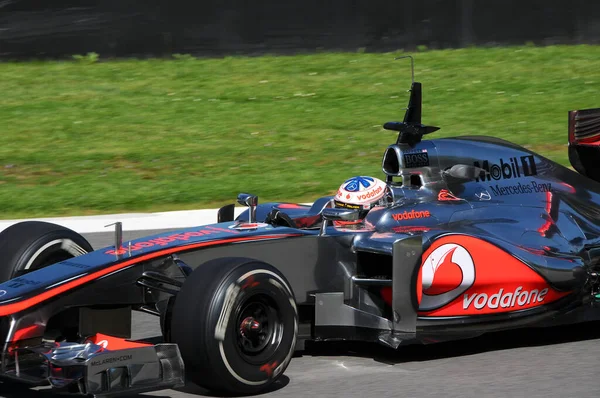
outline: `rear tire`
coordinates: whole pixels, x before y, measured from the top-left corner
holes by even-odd
[[[28,221],[15,224],[0,232],[0,284],[24,274],[67,259],[93,251],[92,247],[84,237],[74,231],[56,224],[36,221]]]
[[[178,345],[184,361],[188,378],[195,383],[212,391],[232,394],[255,394],[263,391],[282,375],[289,364],[295,349],[298,325],[298,315],[293,292],[283,275],[275,268],[265,263],[246,258],[223,258],[210,261],[198,267],[186,280],[174,303],[171,324],[171,339]]]

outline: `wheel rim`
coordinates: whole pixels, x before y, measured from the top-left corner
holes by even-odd
[[[254,364],[259,364],[263,363],[275,354],[283,338],[283,323],[279,313],[279,309],[274,300],[263,294],[257,294],[247,298],[242,302],[237,313],[236,322],[237,334],[237,348],[242,358],[249,363]]]

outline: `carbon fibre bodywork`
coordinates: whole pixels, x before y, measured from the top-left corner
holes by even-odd
[[[539,326],[599,319],[600,311],[595,308],[599,289],[598,274],[600,251],[600,183],[518,145],[490,137],[467,137],[421,140],[422,135],[436,130],[420,124],[420,98],[411,98],[419,103],[417,117],[408,112],[404,123],[391,124],[392,129],[400,131],[399,140],[384,152],[382,167],[394,200],[388,205],[373,208],[362,222],[350,224],[338,221],[329,210],[334,196],[319,197],[311,206],[286,203],[254,204],[233,221],[230,205],[218,223],[143,238],[69,259],[0,284],[0,334],[4,342],[1,373],[6,377],[18,378],[13,351],[43,344],[57,331],[80,336],[102,333],[127,338],[131,332],[128,322],[131,310],[147,311],[164,317],[170,300],[191,272],[213,258],[242,257],[258,260],[276,267],[290,283],[299,309],[300,323],[297,349],[302,349],[304,341],[340,339],[375,341],[392,347],[415,342],[433,342],[474,336],[489,331],[528,326]],[[109,315],[113,322],[103,322]]]

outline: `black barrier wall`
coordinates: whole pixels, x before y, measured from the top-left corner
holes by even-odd
[[[0,58],[45,57],[65,57],[94,51],[103,56],[160,56],[172,53],[187,53],[198,55],[307,52],[320,49],[380,51],[402,49],[409,50],[421,45],[431,48],[453,48],[471,45],[579,43],[600,43],[600,1],[596,0],[339,0],[232,0],[228,1],[196,0],[0,0]]]

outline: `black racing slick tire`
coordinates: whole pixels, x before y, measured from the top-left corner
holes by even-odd
[[[14,224],[0,233],[0,282],[4,282],[40,268],[93,251],[92,247],[86,239],[76,232],[62,226],[50,223],[37,221],[27,221]]]
[[[188,379],[210,391],[231,394],[255,394],[263,391],[283,374],[294,353],[298,329],[298,313],[292,289],[282,274],[271,265],[251,259],[239,258],[222,258],[209,261],[196,269],[186,280],[174,303],[171,324],[171,340],[178,345],[184,361]]]

